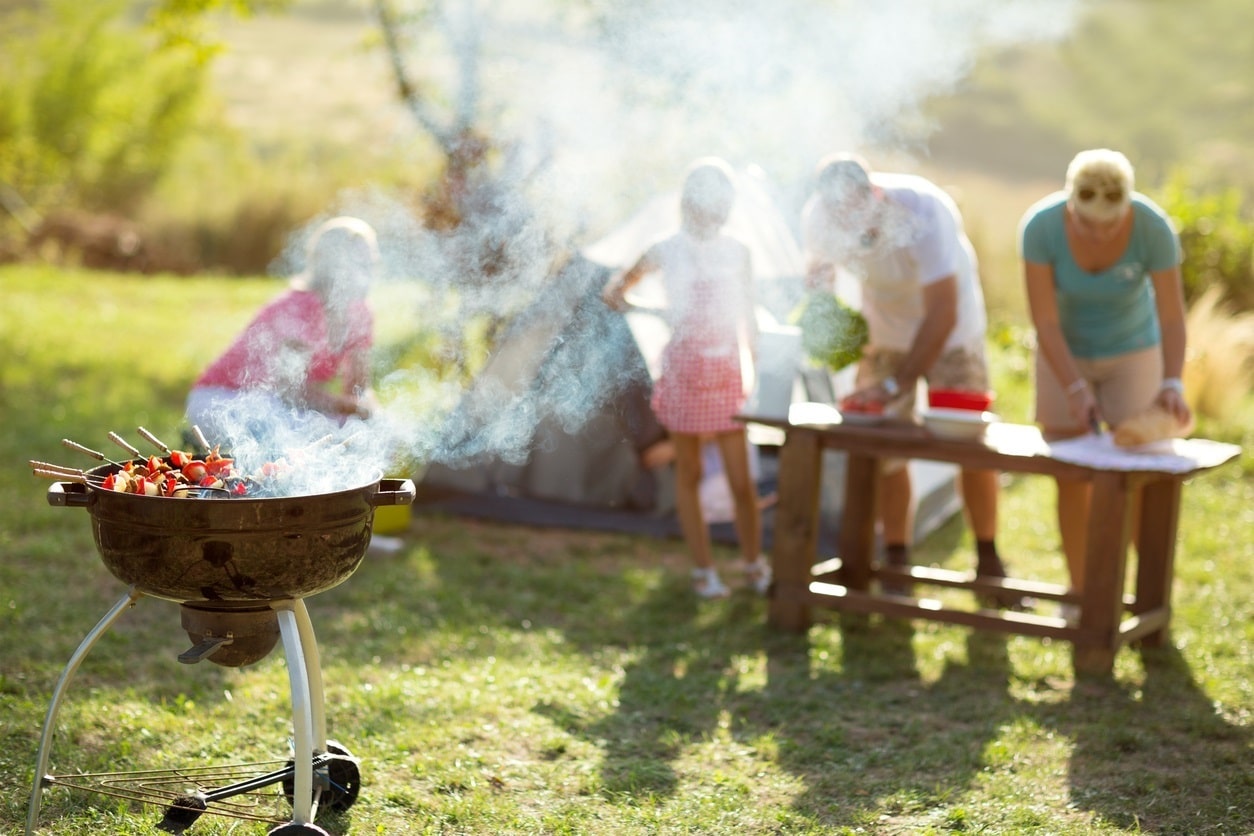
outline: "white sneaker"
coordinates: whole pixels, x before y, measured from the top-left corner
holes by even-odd
[[[731,592],[723,583],[714,567],[707,568],[694,568],[691,572],[693,590],[695,594],[702,598],[710,599],[727,597]]]
[[[754,562],[744,564],[743,569],[747,582],[757,594],[764,595],[768,594],[773,578],[772,568],[766,555],[759,555]]]

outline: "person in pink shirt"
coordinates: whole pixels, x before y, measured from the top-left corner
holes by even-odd
[[[310,238],[306,270],[292,279],[289,289],[262,308],[222,354],[205,369],[188,395],[186,410],[187,422],[200,428],[210,442],[229,448],[246,439],[264,442],[311,440],[319,433],[339,426],[352,417],[368,418],[374,405],[369,362],[373,339],[373,316],[365,300],[379,257],[375,231],[358,218],[337,217],[323,223]]]

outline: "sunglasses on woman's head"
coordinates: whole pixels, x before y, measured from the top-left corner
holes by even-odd
[[[1088,187],[1084,187],[1077,190],[1077,195],[1080,201],[1086,203],[1094,201],[1100,195],[1104,196],[1105,200],[1110,203],[1118,203],[1122,201],[1124,197],[1124,193],[1122,189],[1115,189],[1102,192],[1098,190]]]

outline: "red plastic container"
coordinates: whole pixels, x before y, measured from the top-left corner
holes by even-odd
[[[990,392],[982,392],[942,389],[930,389],[928,393],[928,402],[930,407],[936,408],[970,410],[979,412],[988,411],[991,407],[995,396]]]

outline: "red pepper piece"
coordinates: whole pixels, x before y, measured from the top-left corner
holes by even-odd
[[[212,459],[206,459],[205,464],[207,470],[210,474],[219,475],[225,475],[229,472],[233,465],[233,459],[227,458],[214,458]]]

